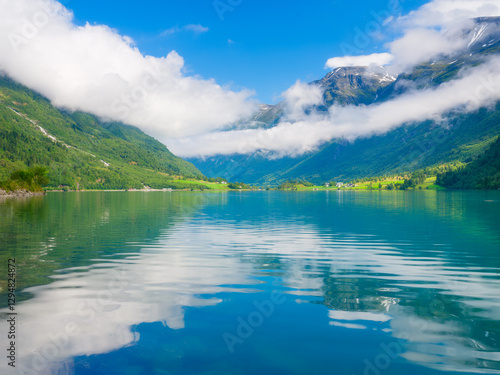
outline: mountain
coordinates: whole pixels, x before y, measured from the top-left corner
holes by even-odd
[[[352,105],[371,104],[377,99],[378,91],[397,79],[390,75],[385,67],[342,67],[334,70],[321,79],[310,83],[320,87],[324,90],[323,97],[325,105],[318,107],[317,110],[327,110],[332,104],[343,105]],[[278,124],[284,115],[284,109],[285,103],[282,101],[275,105],[264,104],[260,106],[259,111],[250,118],[243,121],[229,128],[231,130],[241,129],[262,128],[266,129]]]
[[[359,105],[363,104],[368,105],[373,103],[377,99],[379,90],[380,90],[396,80],[396,77],[390,75],[384,67],[339,67],[329,73],[321,80],[312,82],[313,85],[318,85],[324,89],[324,100],[327,108],[334,104],[339,105]]]
[[[258,152],[254,155],[235,155],[188,159],[208,176],[216,176],[256,184],[275,184],[292,179],[303,179],[318,183],[339,179],[347,180],[364,177],[404,173],[445,163],[467,163],[480,155],[494,140],[500,132],[500,103],[492,108],[485,108],[473,113],[452,112],[446,115],[446,127],[431,121],[407,124],[381,135],[358,139],[352,142],[340,139],[334,139],[322,145],[316,150],[297,157],[269,158]],[[415,66],[412,71],[393,77],[384,68],[352,67],[335,68],[322,79],[311,83],[324,89],[324,106],[317,109],[326,111],[331,105],[353,106],[377,104],[396,98],[410,90],[436,87],[443,83],[456,79],[462,68],[480,65],[491,55],[500,54],[500,18],[482,17],[473,20],[473,26],[461,35],[468,43],[467,47],[457,53]],[[280,103],[275,106],[268,106],[256,115],[264,125],[253,122],[253,127],[273,127],[282,119],[284,104]]]
[[[318,85],[324,89],[323,98],[326,105],[318,107],[318,111],[325,111],[333,104],[342,105],[353,104],[357,105],[373,103],[377,98],[378,92],[397,79],[389,75],[384,67],[344,67],[336,69],[329,73],[322,79],[311,83],[313,85]],[[315,154],[309,153],[296,158],[288,157],[276,159],[270,159],[263,154],[247,155],[235,154],[235,155],[188,159],[208,176],[219,176],[228,179],[253,183],[271,183],[283,180],[279,175],[285,173]],[[278,124],[284,115],[284,101],[274,105],[262,105],[258,112],[251,118],[228,129],[232,130],[240,129],[263,128],[268,129]]]
[[[178,187],[174,176],[203,177],[200,171],[190,163],[173,155],[165,146],[136,128],[119,123],[106,123],[91,115],[79,112],[71,113],[54,108],[46,98],[4,76],[0,76],[0,181],[8,178],[13,171],[36,165],[42,165],[50,168],[50,186],[67,186],[72,188],[103,189],[155,187]]]

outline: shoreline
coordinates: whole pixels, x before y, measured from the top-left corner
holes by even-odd
[[[41,191],[35,192],[24,189],[20,189],[12,191],[8,191],[1,189],[0,190],[0,197],[22,197],[41,196],[46,195],[46,191]]]
[[[168,192],[193,192],[190,190],[174,190],[176,189],[168,190],[159,189],[139,190],[127,190],[121,189],[111,190],[71,190],[67,191],[59,190],[50,190],[38,192],[34,192],[23,189],[17,190],[10,192],[0,189],[0,198],[19,198],[41,196],[47,195],[49,193],[53,193],[80,192],[84,193],[91,192]],[[420,189],[398,190],[376,189],[371,190],[365,189],[299,189],[295,190],[287,189],[282,190],[278,189],[271,189],[268,191],[298,192],[316,192],[361,191],[377,192],[384,191],[389,191],[393,192],[400,191],[418,191],[422,192],[437,191],[480,191],[478,190],[487,191],[494,191],[498,189],[462,189],[458,190],[440,189]],[[232,192],[230,191],[239,192],[250,192],[267,191],[263,189],[262,190],[242,189],[237,190],[215,189],[209,189],[197,192]]]
[[[187,191],[192,191],[188,189],[92,189],[70,190],[54,189],[52,190],[46,190],[46,193],[54,193],[77,192],[166,192]]]

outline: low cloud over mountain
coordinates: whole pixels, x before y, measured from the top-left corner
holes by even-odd
[[[169,147],[177,154],[187,157],[204,157],[214,155],[246,154],[260,152],[271,157],[296,156],[315,149],[333,138],[344,138],[350,140],[384,133],[404,124],[429,120],[441,121],[446,114],[452,111],[474,111],[481,107],[491,105],[500,98],[500,56],[491,56],[480,66],[465,66],[453,81],[447,82],[438,87],[434,85],[426,88],[408,87],[401,96],[366,106],[344,106],[334,105],[326,111],[317,111],[312,104],[321,105],[317,91],[303,84],[297,84],[283,94],[285,112],[277,126],[270,128],[252,129],[210,133],[191,138],[169,140]],[[419,9],[397,19],[388,19],[385,23],[390,30],[402,36],[387,44],[389,52],[360,56],[346,56],[330,58],[325,66],[337,69],[341,66],[371,66],[376,73],[376,65],[388,65],[386,71],[394,76],[410,71],[418,64],[466,53],[472,55],[477,43],[491,43],[499,39],[485,40],[486,35],[500,35],[498,23],[478,23],[478,17],[500,16],[500,2],[496,0],[461,1],[435,0],[424,5]],[[297,103],[306,103],[309,97],[310,107],[300,107],[301,112],[297,112]],[[295,92],[294,100],[290,101],[289,92]],[[406,82],[402,80],[396,84],[402,86]],[[300,90],[304,98],[298,101]],[[448,65],[456,62],[448,59]],[[374,74],[369,68],[366,74]]]
[[[79,26],[74,23],[73,14],[58,2],[53,0],[0,0],[0,71],[49,98],[55,106],[73,111],[79,110],[92,113],[101,117],[134,125],[159,138],[186,136],[194,135],[217,129],[250,114],[256,107],[250,97],[254,94],[248,90],[237,92],[219,85],[215,81],[185,74],[183,59],[175,50],[160,58],[143,55],[135,46],[133,40],[104,25],[91,25]],[[184,29],[199,32],[208,30],[198,25],[187,25]]]
[[[308,114],[302,112],[300,116],[295,105],[292,118],[302,118],[296,121],[284,121],[274,127],[267,129],[253,129],[214,133],[170,142],[169,146],[171,150],[181,156],[194,157],[219,154],[250,153],[258,151],[268,153],[274,157],[296,156],[315,149],[321,144],[334,138],[345,138],[349,140],[384,133],[404,124],[429,120],[441,121],[443,114],[456,110],[468,112],[476,110],[483,106],[491,105],[500,99],[500,57],[493,57],[486,63],[476,68],[466,70],[461,74],[462,78],[445,83],[436,88],[421,90],[411,90],[405,94],[383,103],[364,106],[331,106],[327,112],[314,111]]]

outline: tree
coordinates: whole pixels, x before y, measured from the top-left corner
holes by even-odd
[[[423,171],[418,171],[414,173],[413,174],[411,178],[415,180],[416,184],[416,185],[421,184],[424,182],[425,182],[426,177]]]
[[[33,184],[37,185],[38,186],[43,186],[47,185],[50,181],[48,177],[47,178],[48,170],[48,169],[42,166],[36,166],[32,168],[33,180],[32,179]]]
[[[48,172],[47,168],[42,166],[36,166],[34,167],[22,170],[17,170],[11,174],[11,180],[16,181],[22,181],[29,185],[42,186],[46,185],[50,182],[47,176]]]
[[[30,169],[25,169],[27,170],[17,170],[12,173],[10,179],[14,181],[21,181],[26,183],[29,185],[31,185],[33,179],[33,175],[30,171]]]
[[[48,172],[47,168],[40,166],[36,166],[26,169],[20,169],[13,172],[10,177],[11,180],[0,183],[0,185],[8,190],[24,189],[33,190],[40,190],[42,186],[46,186],[49,182],[49,178],[47,176]]]

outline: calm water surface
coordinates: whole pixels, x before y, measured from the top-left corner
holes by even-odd
[[[0,200],[0,305],[0,339],[1,347],[0,374],[57,374],[387,374],[500,373],[500,191],[489,192],[365,192],[333,191],[329,192],[260,192],[198,193],[130,192],[54,193],[38,198]],[[8,367],[7,261],[16,258],[17,273],[16,328],[16,369]]]

